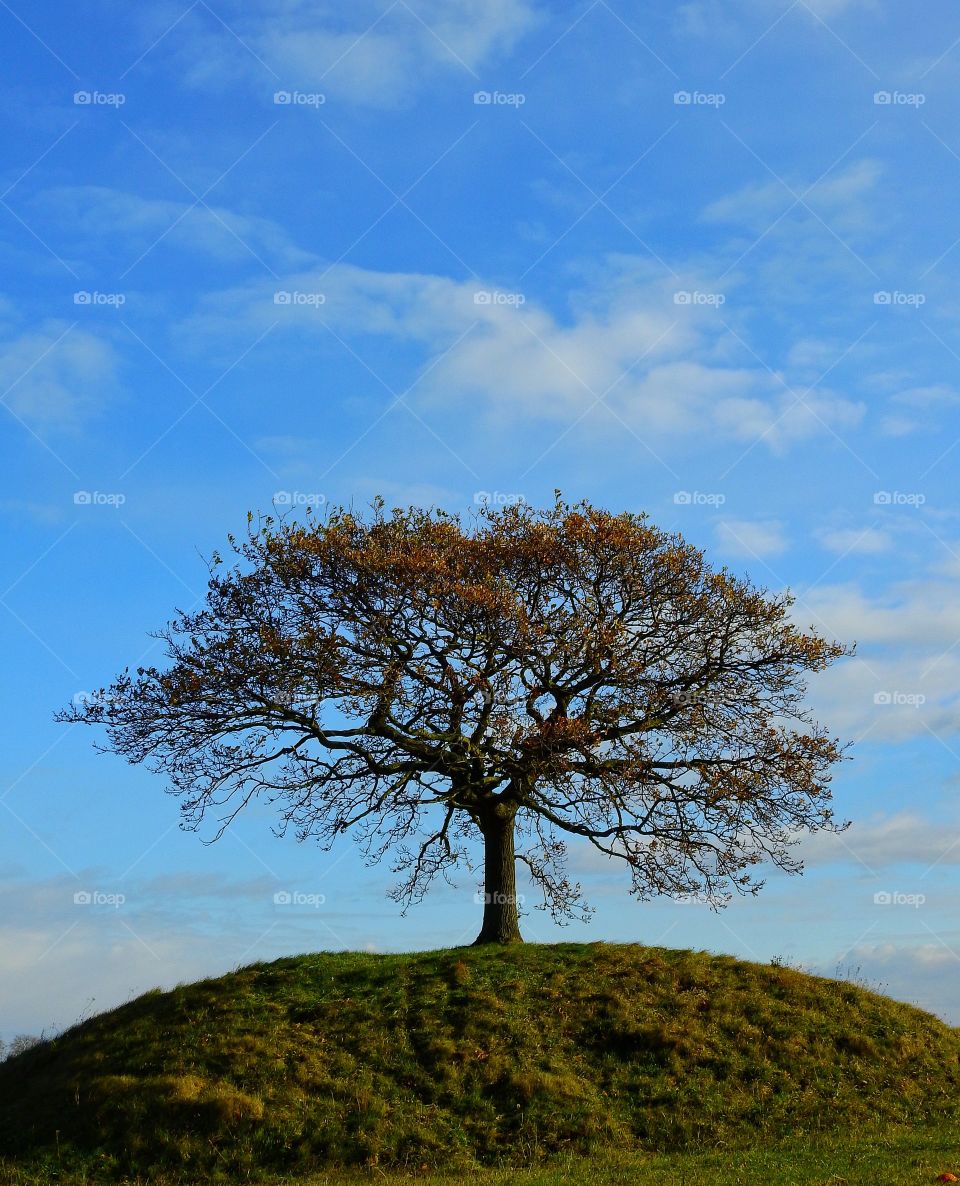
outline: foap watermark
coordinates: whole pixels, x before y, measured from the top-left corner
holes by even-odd
[[[884,506],[911,506],[918,507],[926,503],[926,495],[918,492],[884,491],[875,491],[873,497],[873,505]]]
[[[73,901],[76,906],[106,906],[118,909],[127,902],[123,893],[110,893],[98,890],[80,890],[73,893]]]
[[[906,893],[899,891],[888,891],[884,890],[875,892],[873,896],[874,905],[889,906],[910,906],[916,909],[923,905],[926,901],[926,896],[922,893]]]
[[[72,703],[77,706],[107,706],[113,703],[118,702],[117,698],[107,695],[105,690],[91,691],[82,690],[75,693],[72,698]]]
[[[286,907],[308,907],[314,909],[318,909],[326,903],[326,896],[321,893],[306,892],[295,890],[282,890],[274,893],[273,902],[275,906]]]
[[[926,696],[920,693],[900,691],[884,691],[875,692],[873,696],[873,704],[881,706],[900,706],[919,707],[926,703]]]
[[[78,305],[104,306],[121,307],[126,303],[126,295],[122,293],[116,293],[81,290],[73,293],[73,304]]]
[[[274,92],[273,101],[275,105],[319,107],[326,103],[326,97],[325,93],[281,90]]]
[[[518,92],[502,92],[497,90],[491,91],[482,90],[473,93],[473,101],[474,105],[495,106],[510,106],[518,108],[526,103],[526,94]]]
[[[723,493],[680,490],[674,493],[673,498],[674,505],[689,506],[720,506],[726,503],[726,497]]]
[[[707,292],[696,290],[679,290],[673,293],[673,302],[677,305],[720,307],[725,303],[726,298],[725,294],[717,292]]]
[[[491,893],[485,892],[477,892],[474,896],[474,903],[478,905],[486,905],[490,904],[499,905],[512,905],[523,906],[526,897],[522,894],[509,894],[497,891]]]
[[[918,108],[926,104],[926,94],[919,92],[909,92],[881,90],[874,93],[873,100],[874,105],[883,106],[910,106]]]
[[[475,505],[492,506],[525,505],[527,501],[523,494],[498,491],[492,491],[480,490],[474,492],[473,501]]]
[[[323,696],[315,693],[309,693],[293,690],[280,690],[273,694],[273,702],[292,711],[311,713],[319,708],[323,702]]]
[[[73,501],[74,505],[95,506],[110,506],[118,508],[126,503],[126,495],[118,492],[106,492],[81,490],[73,493]]]
[[[325,494],[314,492],[288,491],[274,491],[273,498],[273,504],[287,506],[323,506],[327,500]]]
[[[689,892],[670,895],[670,899],[674,904],[705,906],[710,906],[714,903],[709,895],[699,892]]]
[[[326,295],[321,292],[279,290],[273,293],[273,305],[281,305],[318,307],[326,304]]]
[[[705,106],[718,108],[724,105],[726,101],[725,93],[718,92],[708,92],[680,90],[674,93],[673,98],[674,105],[683,106]]]
[[[898,290],[880,290],[873,293],[873,304],[883,306],[920,307],[926,303],[926,294],[921,292],[906,292]]]
[[[526,298],[523,293],[515,292],[506,292],[495,290],[477,290],[473,295],[473,301],[475,305],[492,306],[508,306],[519,307],[526,303]]]
[[[82,90],[74,92],[73,99],[74,105],[83,106],[110,106],[118,108],[126,103],[126,94],[117,92],[107,92]]]
[[[736,707],[740,702],[735,696],[720,689],[700,689],[690,688],[678,690],[670,694],[670,700],[676,705],[684,707],[698,706],[705,709],[731,707]]]

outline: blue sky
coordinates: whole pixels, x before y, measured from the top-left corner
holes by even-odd
[[[957,889],[960,882],[960,519],[955,476],[960,453],[960,237],[954,197],[960,184],[960,14],[943,0],[925,5],[923,21],[884,0],[704,0],[687,4],[535,3],[530,0],[379,0],[344,6],[277,0],[75,5],[0,3],[5,62],[0,220],[0,376],[2,439],[4,710],[0,1034],[53,1029],[147,989],[294,952],[332,946],[395,951],[467,942],[480,926],[470,875],[404,917],[386,897],[389,868],[366,869],[348,839],[329,854],[271,835],[269,811],[255,808],[214,846],[178,829],[178,806],[154,776],[93,752],[91,732],[52,723],[53,710],[157,651],[148,634],[203,594],[206,555],[270,504],[428,503],[468,512],[482,497],[551,502],[553,489],[618,510],[642,511],[770,590],[792,589],[800,623],[858,646],[858,656],[815,681],[810,697],[825,724],[857,744],[835,781],[836,813],[855,822],[842,837],[806,840],[803,878],[771,873],[764,893],[717,914],[696,905],[631,900],[626,875],[575,849],[570,862],[597,911],[592,924],[560,930],[536,910],[523,920],[527,937],[625,940],[700,947],[858,977],[959,1023]],[[325,899],[275,906],[278,890]]]

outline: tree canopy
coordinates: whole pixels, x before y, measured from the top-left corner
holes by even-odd
[[[636,897],[700,895],[717,904],[761,887],[753,868],[764,861],[797,873],[791,845],[801,830],[839,829],[830,807],[830,775],[844,748],[814,721],[804,703],[806,673],[822,670],[849,650],[791,623],[789,594],[772,594],[706,562],[703,552],[638,515],[566,504],[558,492],[554,507],[483,507],[472,524],[439,509],[373,507],[366,517],[338,507],[321,516],[249,518],[246,536],[230,539],[231,563],[213,556],[205,604],[194,612],[180,611],[159,636],[166,644],[167,664],[128,671],[58,719],[105,725],[109,750],[159,771],[180,798],[185,827],[197,827],[212,813],[221,832],[252,798],[265,797],[278,811],[278,828],[329,847],[342,832],[354,831],[371,863],[393,853],[397,901],[418,902],[437,874],[450,879],[461,862],[471,871],[478,840],[484,845],[484,919],[478,942],[519,940],[515,864],[523,862],[552,916],[560,921],[589,911],[564,859],[571,836],[625,864]]]

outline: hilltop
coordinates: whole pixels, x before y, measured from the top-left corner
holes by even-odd
[[[237,1180],[355,1165],[424,1167],[531,1164],[557,1153],[590,1154],[603,1149],[672,1151],[749,1147],[786,1138],[815,1140],[839,1133],[872,1135],[955,1123],[960,1113],[960,1033],[928,1014],[847,983],[705,953],[633,945],[571,944],[462,948],[414,954],[319,953],[248,966],[226,976],[140,996],[0,1065],[0,1158],[26,1173],[85,1174],[88,1179],[163,1173],[170,1181]]]

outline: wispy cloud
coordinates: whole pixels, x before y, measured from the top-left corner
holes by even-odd
[[[900,937],[860,943],[841,957],[842,970],[872,989],[934,1012],[953,1025],[960,1023],[960,1011],[954,989],[955,973],[960,961],[960,935],[954,931],[943,936],[927,934],[925,942],[910,941]]]
[[[608,288],[598,276],[594,287],[571,292],[565,317],[527,296],[484,281],[459,281],[438,275],[381,272],[342,264],[283,276],[276,286],[257,284],[209,295],[183,332],[196,343],[277,322],[279,330],[323,338],[331,328],[353,341],[385,336],[422,344],[427,380],[419,384],[416,399],[429,407],[465,406],[490,423],[583,423],[580,430],[601,438],[626,426],[655,440],[690,442],[690,424],[701,424],[718,437],[778,451],[810,437],[857,426],[865,406],[830,388],[794,392],[786,379],[767,369],[731,334],[715,303],[695,298],[714,296],[709,278],[684,273],[680,281],[650,276]],[[290,296],[286,304],[276,306],[276,289]]]
[[[721,547],[725,552],[741,557],[756,557],[760,558],[778,555],[787,550],[788,542],[783,524],[776,521],[725,520],[717,525],[716,534]]]
[[[960,825],[946,826],[943,820],[936,820],[906,810],[889,816],[853,821],[849,829],[840,834],[821,832],[806,836],[797,852],[807,867],[838,862],[866,865],[878,871],[905,864],[920,865],[923,872],[935,864],[960,865]]]
[[[483,70],[507,54],[540,20],[537,7],[527,0],[362,0],[346,9],[296,0],[274,1],[235,12],[230,21],[248,51],[217,29],[203,25],[179,51],[192,83],[222,86],[228,79],[236,84],[238,73],[279,87],[306,88],[345,102],[371,108],[389,108],[412,101],[432,83],[453,77],[471,90],[479,88]]]
[[[0,342],[0,394],[11,411],[34,430],[74,431],[91,417],[103,411],[116,389],[118,358],[111,342],[92,332],[66,322],[47,321],[37,328],[16,334]]]
[[[931,567],[922,577],[879,591],[866,591],[853,583],[817,586],[799,599],[793,615],[806,626],[812,623],[829,635],[857,644],[857,656],[822,674],[812,694],[819,709],[834,728],[877,742],[903,742],[911,738],[924,738],[946,755],[954,755],[960,726],[960,607],[951,593],[952,583],[936,578]],[[904,561],[910,553],[902,547],[901,556]]]
[[[784,228],[776,226],[774,221],[787,214],[787,227],[799,220],[816,220],[808,207],[830,221],[837,230],[866,230],[876,224],[876,215],[870,206],[882,174],[882,166],[878,161],[866,159],[855,162],[819,180],[812,178],[805,180],[790,176],[750,183],[727,195],[710,202],[701,213],[706,222],[735,224],[762,233],[770,231],[782,235]]]
[[[817,538],[825,549],[841,556],[852,555],[873,555],[885,552],[892,546],[892,539],[889,533],[873,527],[866,527],[862,529],[852,528],[821,529],[817,533]]]
[[[896,392],[888,402],[889,412],[881,419],[880,429],[886,436],[900,437],[919,432],[934,430],[942,424],[944,413],[960,405],[960,394],[951,386],[944,383],[920,387],[912,387]]]
[[[878,0],[805,0],[792,6],[789,0],[694,0],[678,7],[676,21],[677,32],[699,37],[716,36],[719,31],[728,36],[743,30],[759,20],[773,21],[786,16],[792,18],[790,26],[801,20],[809,24],[841,17],[853,12],[869,13],[878,9]]]
[[[200,205],[192,201],[150,197],[105,186],[86,185],[57,187],[46,190],[34,199],[33,208],[58,228],[57,235],[68,239],[74,252],[109,251],[115,259],[119,251],[126,266],[133,265],[141,254],[159,247],[201,254],[218,261],[248,261],[261,254],[272,267],[283,269],[302,267],[316,258],[295,245],[287,233],[274,219],[239,213],[219,204]]]

